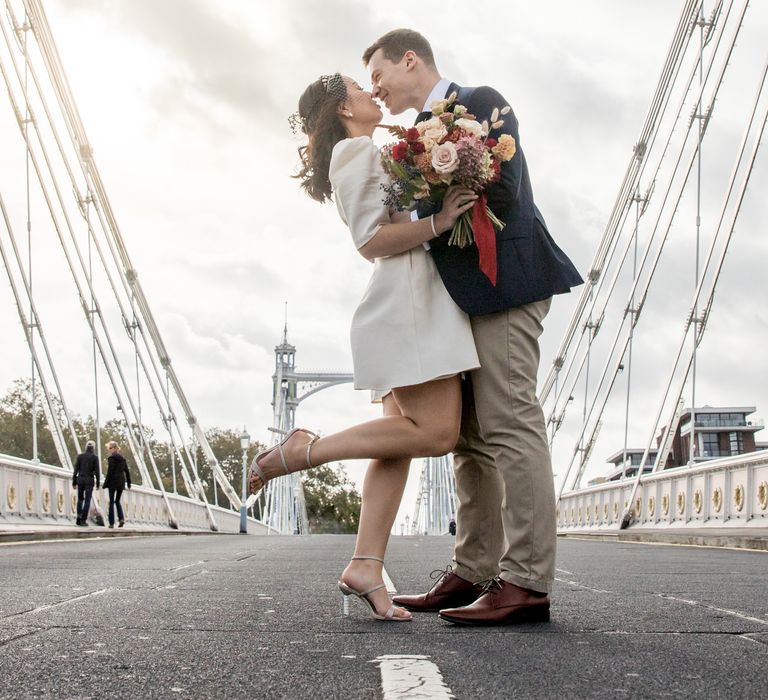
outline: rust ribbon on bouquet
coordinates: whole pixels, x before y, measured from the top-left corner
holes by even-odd
[[[479,267],[495,287],[497,280],[496,232],[487,212],[487,198],[484,192],[477,198],[472,211],[472,228],[475,242],[479,252]]]

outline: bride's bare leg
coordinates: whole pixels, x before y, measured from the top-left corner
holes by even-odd
[[[457,442],[460,424],[461,406],[460,381],[458,376],[412,386],[393,389],[394,397],[400,409],[400,415],[389,415],[347,429],[320,439],[312,446],[312,463],[318,464],[345,459],[363,458],[398,459],[406,457],[439,456],[450,452]]]
[[[355,556],[375,556],[384,558],[391,530],[395,520],[407,481],[411,457],[395,459],[374,459],[369,463],[363,485],[361,513],[355,549]],[[357,590],[367,590],[382,582],[382,564],[374,560],[352,560],[342,574],[342,580]],[[379,589],[368,596],[380,612],[385,612],[391,603],[386,589]],[[401,415],[400,410],[392,394],[388,394],[384,399],[384,415]],[[404,609],[398,609],[395,615],[405,617],[410,616]]]
[[[400,409],[400,415],[390,415],[360,424],[317,440],[311,447],[312,465],[348,459],[402,459],[408,457],[439,456],[452,451],[458,438],[461,408],[460,381],[458,375],[447,378],[393,390],[394,397]],[[306,450],[309,439],[307,433],[297,432],[283,447],[289,468],[293,471],[306,468]],[[261,468],[270,476],[283,474],[279,453],[275,450],[260,461]]]

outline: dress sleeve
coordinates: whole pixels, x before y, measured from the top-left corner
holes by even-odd
[[[380,160],[380,152],[367,136],[343,140],[335,147],[332,159],[330,178],[338,211],[342,219],[350,229],[355,246],[358,250],[371,240],[381,226],[390,222],[388,207],[383,203],[386,195],[381,186],[388,182]]]

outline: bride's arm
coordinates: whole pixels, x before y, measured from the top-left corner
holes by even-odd
[[[476,194],[467,188],[453,187],[448,190],[443,201],[442,209],[434,215],[411,222],[409,212],[398,212],[391,217],[390,223],[383,224],[369,241],[358,250],[368,260],[395,255],[412,249],[452,228],[459,216],[473,206],[477,198]]]
[[[408,222],[413,220],[410,211],[404,210],[406,211],[395,211],[390,214],[391,223],[403,223]]]

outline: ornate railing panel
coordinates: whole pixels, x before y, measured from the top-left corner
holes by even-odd
[[[562,495],[557,508],[558,532],[618,529],[624,510],[631,506],[633,510],[631,527],[654,528],[761,527],[768,527],[768,449],[743,455],[710,461],[691,468],[683,466],[643,476],[633,504],[628,503],[634,479],[604,483]]]
[[[77,489],[73,488],[71,473],[58,467],[32,463],[26,460],[0,454],[0,525],[73,525],[76,518]],[[160,491],[135,486],[124,492],[122,503],[126,518],[131,527],[171,528],[167,509]],[[167,494],[180,529],[212,530],[205,504],[181,495]],[[239,532],[239,515],[238,511],[210,506],[219,532]],[[106,520],[108,498],[106,490],[94,490],[95,506]],[[268,528],[259,521],[249,518],[249,533],[254,534],[267,534]]]

